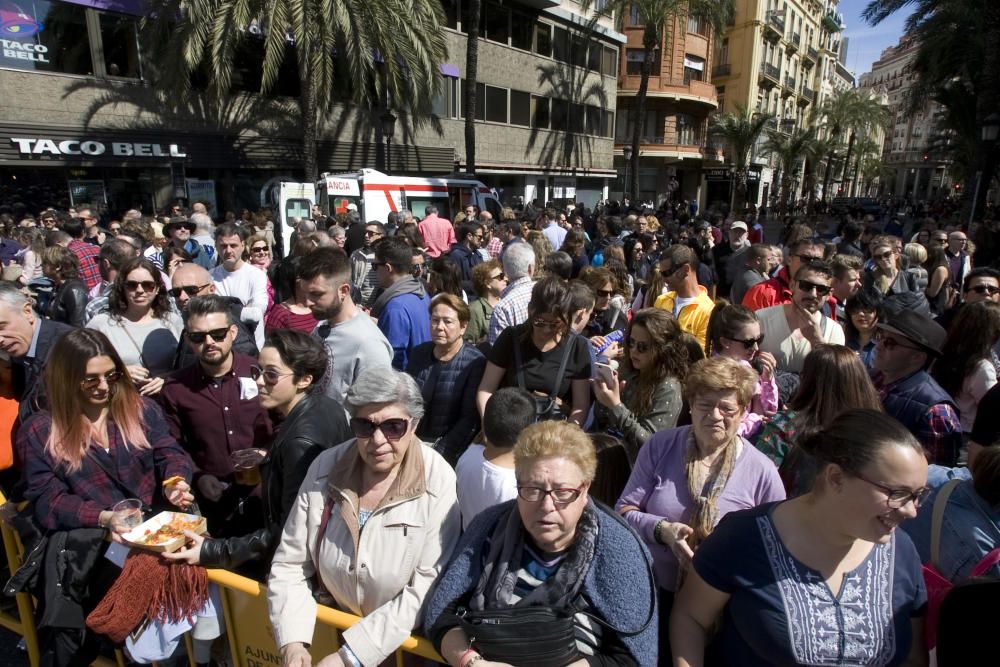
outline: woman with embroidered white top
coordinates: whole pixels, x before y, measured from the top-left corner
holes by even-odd
[[[149,259],[138,257],[127,262],[120,271],[109,294],[108,311],[94,316],[85,326],[105,333],[128,368],[131,377],[142,395],[158,394],[163,385],[165,375],[171,371],[174,357],[184,325],[180,315],[172,306],[163,284],[160,271]]]
[[[325,658],[322,667],[375,667],[392,654],[419,624],[424,597],[449,558],[461,532],[455,473],[443,458],[414,435],[424,409],[420,390],[412,377],[384,366],[363,370],[344,398],[356,438],[319,455],[310,467],[286,523],[268,581],[269,612],[285,667],[307,667],[312,663],[307,647],[312,641],[317,611],[311,583],[316,579],[332,599],[332,605],[363,618],[342,634],[342,650]]]
[[[727,514],[694,555],[692,569],[677,596],[669,627],[675,667],[696,667],[707,663],[705,651],[710,630],[724,614],[721,634],[717,639],[721,662],[732,667],[767,665],[837,665],[922,666],[928,663],[921,633],[927,598],[919,557],[909,537],[895,529],[902,521],[913,518],[927,493],[927,464],[921,445],[900,423],[876,410],[854,409],[843,413],[802,445],[816,457],[819,469],[811,492],[793,499]]]

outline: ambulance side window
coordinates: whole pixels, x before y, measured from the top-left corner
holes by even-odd
[[[413,214],[418,221],[425,217],[425,208],[429,205],[435,205],[438,209],[438,216],[452,220],[452,210],[447,199],[443,197],[439,198],[424,197],[411,195],[408,191],[407,196],[407,207]]]
[[[502,208],[499,202],[495,199],[491,197],[486,197],[484,200],[486,210],[492,214],[494,221],[500,221],[501,219]]]

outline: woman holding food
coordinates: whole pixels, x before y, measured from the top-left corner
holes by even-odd
[[[265,577],[284,525],[310,464],[323,451],[350,439],[350,431],[343,408],[339,403],[314,389],[320,385],[326,371],[328,355],[321,340],[300,331],[281,329],[271,332],[259,356],[259,366],[250,371],[255,376],[262,407],[283,416],[276,435],[260,467],[265,526],[247,535],[216,540],[189,533],[190,546],[174,553],[164,554],[164,558],[211,567],[230,569],[243,568],[247,575],[260,579]]]
[[[189,457],[172,437],[162,412],[155,403],[138,395],[125,365],[106,336],[91,329],[76,329],[65,334],[53,347],[43,375],[50,408],[30,416],[18,429],[17,450],[24,469],[25,495],[39,524],[49,531],[74,531],[72,541],[64,539],[65,550],[51,548],[59,542],[52,533],[42,569],[46,587],[59,587],[58,595],[41,596],[42,663],[54,665],[89,664],[97,655],[97,638],[81,628],[45,625],[59,613],[89,612],[100,600],[120,570],[103,557],[106,529],[117,542],[130,527],[117,520],[112,508],[121,501],[134,497],[147,507],[162,498],[180,509],[192,502],[189,483],[194,467]],[[87,584],[78,587],[64,585],[69,561],[78,580]],[[87,591],[74,597],[74,591]],[[62,578],[48,577],[55,572]]]
[[[462,529],[453,470],[441,456],[414,434],[425,409],[420,390],[411,376],[385,367],[371,367],[360,373],[345,398],[354,439],[319,455],[309,469],[292,506],[272,564],[267,590],[270,618],[285,667],[306,667],[312,662],[307,647],[312,642],[316,616],[315,593],[329,596],[336,607],[363,618],[342,633],[342,649],[323,660],[322,667],[374,667],[391,655],[412,632],[417,623],[425,596],[451,553]]]

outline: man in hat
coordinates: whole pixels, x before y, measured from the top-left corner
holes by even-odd
[[[956,405],[947,392],[932,378],[927,369],[933,359],[941,355],[947,335],[945,330],[927,315],[911,310],[904,310],[878,326],[874,381],[886,412],[906,426],[923,446],[931,463],[955,467],[962,444],[962,430]]]
[[[170,219],[163,229],[164,235],[168,238],[170,243],[176,247],[184,249],[192,257],[192,262],[208,270],[212,269],[215,265],[213,257],[204,249],[200,243],[191,237],[197,228],[196,224],[186,218],[177,216]]]

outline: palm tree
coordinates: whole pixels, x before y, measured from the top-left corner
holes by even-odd
[[[261,52],[260,89],[265,96],[273,91],[285,65],[293,67],[297,77],[305,178],[315,180],[318,175],[317,143],[323,121],[336,105],[343,102],[362,110],[393,110],[415,124],[429,112],[440,83],[439,64],[446,58],[447,50],[443,31],[444,11],[438,0],[342,0],[333,4],[325,0],[154,0],[143,24],[146,42],[154,48],[154,62],[158,63],[157,84],[177,94],[191,94],[193,73],[200,72],[207,78],[207,93],[222,100],[231,90],[241,48]],[[251,26],[263,34],[262,42],[251,34]]]
[[[814,213],[816,197],[816,182],[819,169],[823,163],[835,162],[840,159],[836,142],[830,138],[821,138],[815,137],[806,147],[806,157],[804,181],[807,194],[807,212],[810,216]]]
[[[767,138],[762,147],[763,152],[777,158],[781,174],[780,209],[783,214],[788,208],[793,173],[799,164],[808,154],[811,142],[815,139],[812,129],[799,129],[790,135],[772,130],[768,130]]]
[[[632,154],[630,167],[631,183],[625,185],[626,191],[638,195],[640,146],[641,133],[646,112],[647,91],[655,60],[655,51],[661,47],[667,34],[667,26],[681,15],[696,15],[706,20],[713,30],[714,34],[718,35],[734,14],[734,0],[608,0],[601,9],[597,9],[597,15],[614,16],[618,30],[624,29],[626,16],[634,13],[638,19],[637,24],[643,26],[643,58],[640,83],[632,108],[632,130],[631,144]],[[581,0],[581,9],[586,13],[596,0]],[[665,44],[664,53],[668,53],[669,49]]]
[[[737,104],[737,111],[733,113],[725,113],[714,115],[711,120],[709,133],[720,137],[728,146],[735,170],[736,182],[735,194],[739,194],[739,199],[734,202],[734,210],[741,210],[746,207],[747,176],[751,150],[758,141],[766,126],[773,118],[771,114],[754,112],[747,108]]]
[[[881,148],[871,137],[866,135],[861,137],[856,143],[855,148],[856,153],[852,179],[848,193],[851,196],[861,196],[857,191],[857,186],[859,175],[862,170],[862,165],[867,161],[880,156]]]
[[[867,94],[857,90],[839,91],[825,101],[818,112],[831,137],[839,144],[843,143],[844,133],[848,135],[847,146],[841,181],[845,181],[855,142],[859,132],[866,132],[878,125],[888,124],[889,115],[886,109],[876,100]],[[823,198],[827,201],[834,157],[830,153],[824,177]]]
[[[477,94],[479,29],[481,9],[481,0],[466,0],[465,9],[465,15],[468,25],[463,22],[463,26],[467,32],[466,65],[466,75],[463,83],[464,99],[466,112],[464,130],[466,147],[466,173],[475,174],[476,168],[476,118]]]

